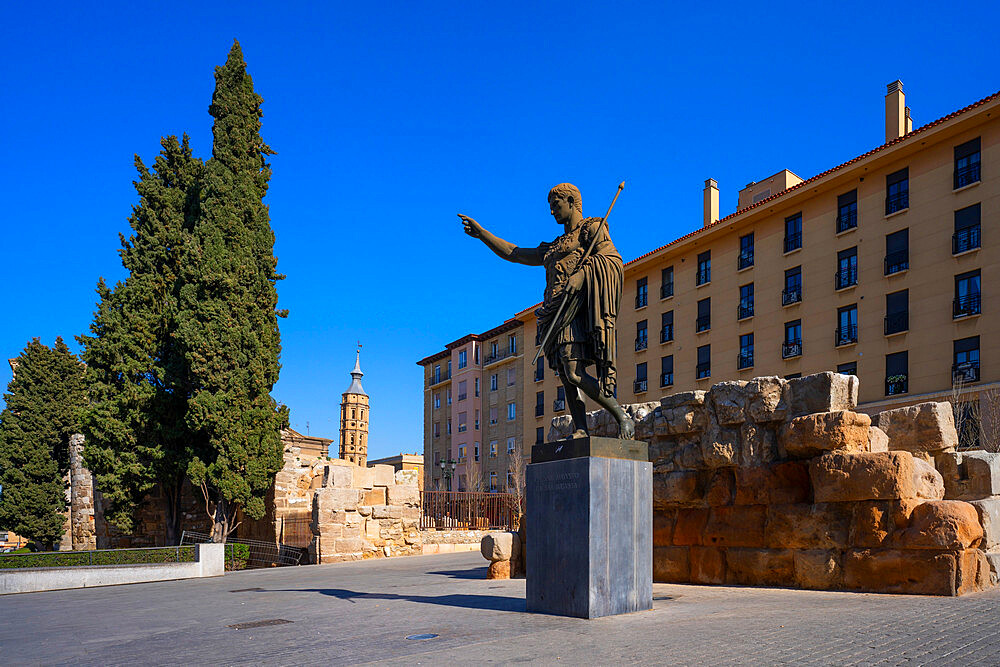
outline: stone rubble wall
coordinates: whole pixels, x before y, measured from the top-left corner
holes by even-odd
[[[773,377],[718,383],[706,391],[682,392],[654,402],[624,406],[636,422],[636,438],[648,442],[653,471],[653,581],[708,584],[771,585],[812,589],[947,595],[959,595],[993,586],[1000,558],[1000,454],[954,451],[958,440],[949,403],[926,403],[882,412],[873,417],[857,412],[858,379],[828,372],[790,380]],[[608,412],[587,413],[591,435],[617,436],[617,426]],[[561,416],[553,419],[549,440],[564,438],[572,432],[571,417]]]

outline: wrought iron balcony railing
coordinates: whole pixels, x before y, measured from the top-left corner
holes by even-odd
[[[660,299],[664,299],[673,296],[674,292],[674,286],[672,282],[661,285]]]
[[[635,350],[638,351],[646,349],[648,345],[648,339],[646,335],[640,335],[635,340]]]
[[[753,266],[754,262],[754,254],[752,250],[748,252],[741,252],[738,258],[738,271]]]
[[[857,227],[857,210],[850,210],[839,213],[836,220],[836,230],[838,234],[853,228]]]
[[[743,302],[739,304],[738,309],[738,320],[741,320],[753,317],[754,313],[754,305],[752,301],[748,302]]]
[[[785,306],[802,301],[802,293],[801,286],[797,286],[784,289],[782,292],[782,305]]]
[[[905,209],[909,207],[908,198],[908,188],[886,197],[885,208],[886,216]]]
[[[673,373],[661,373],[660,382],[660,387],[667,387],[673,385]]]
[[[544,415],[544,404],[536,404],[535,409],[535,413],[536,417],[540,417]]]
[[[795,340],[793,341],[789,341],[783,342],[781,351],[783,359],[793,358],[802,355],[802,340]]]
[[[908,311],[888,314],[885,318],[884,323],[884,334],[889,335],[902,332],[908,330]]]
[[[696,285],[701,285],[710,282],[711,278],[711,268],[702,268],[697,271],[696,276]]]
[[[835,329],[835,347],[840,346],[857,343],[858,339],[858,334],[857,325],[845,325]]]
[[[706,378],[710,377],[711,373],[711,367],[710,363],[700,363],[696,365],[696,378],[699,379]]]
[[[738,370],[741,370],[750,368],[754,365],[754,361],[753,352],[742,352],[738,355],[737,366]]]
[[[711,320],[710,316],[703,316],[696,318],[696,332],[701,332],[709,330],[711,327]]]
[[[839,290],[856,285],[858,281],[858,271],[857,267],[846,267],[837,271],[835,275],[835,289]]]
[[[973,362],[965,362],[953,365],[952,370],[953,383],[966,383],[979,381],[980,377],[980,365],[978,361]]]
[[[904,374],[887,377],[885,383],[885,395],[895,395],[905,393],[908,391],[908,376]]]
[[[642,393],[647,391],[647,386],[648,382],[645,378],[641,380],[634,380],[634,393]]]
[[[557,412],[565,410],[565,399],[554,399],[553,404],[553,411]]]
[[[669,342],[673,340],[673,326],[672,324],[662,328],[660,332],[660,342],[663,343]]]
[[[974,249],[981,247],[981,229],[980,225],[974,225],[976,226],[964,228],[954,233],[952,240],[952,252],[956,255]]]
[[[890,275],[909,269],[909,263],[908,250],[901,250],[887,254],[884,259],[884,275]]]
[[[801,232],[786,235],[784,241],[784,252],[787,253],[802,247],[802,236]]]
[[[962,167],[956,169],[954,173],[954,188],[957,189],[976,182],[980,181],[980,162],[974,162]]]
[[[648,302],[648,296],[646,292],[642,292],[637,294],[635,298],[635,307],[638,308],[645,307]]]
[[[981,313],[981,293],[975,292],[960,296],[953,300],[953,318],[957,318],[964,317]]]

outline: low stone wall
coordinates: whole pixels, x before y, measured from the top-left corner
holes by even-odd
[[[956,595],[992,586],[987,549],[1000,546],[1000,467],[1000,455],[958,454],[951,410],[947,403],[924,404],[880,413],[874,419],[857,411],[858,379],[853,376],[824,373],[786,381],[775,376],[716,384],[709,390],[670,395],[659,402],[625,406],[637,423],[636,438],[649,442],[653,473],[653,564],[655,581],[712,584],[776,585],[815,589]],[[587,414],[592,435],[617,435],[614,420],[604,411]],[[568,436],[572,428],[569,416],[553,418],[550,440]],[[979,506],[963,501],[975,497]]]
[[[225,544],[197,544],[194,562],[110,566],[32,568],[5,570],[0,570],[0,595],[8,594],[162,581],[223,575],[225,571]]]
[[[421,530],[422,548],[421,553],[425,555],[450,553],[480,550],[481,541],[492,531],[482,530]]]

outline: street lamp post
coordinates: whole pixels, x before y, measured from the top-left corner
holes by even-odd
[[[450,459],[440,461],[439,464],[441,468],[449,491],[451,491],[451,480],[457,465],[457,461]]]

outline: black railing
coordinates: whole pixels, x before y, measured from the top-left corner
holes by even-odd
[[[710,368],[710,363],[700,363],[696,365],[696,378],[699,379],[710,377],[711,373]]]
[[[448,380],[452,377],[450,373],[443,373],[439,375],[432,375],[428,380],[428,386],[432,386],[443,382]]]
[[[711,326],[711,320],[710,316],[702,316],[696,318],[696,332],[700,332],[709,330]]]
[[[886,378],[885,385],[885,395],[895,395],[905,393],[908,391],[908,375],[898,375]]]
[[[663,299],[673,296],[674,292],[674,287],[672,282],[661,285],[660,298]]]
[[[674,380],[673,377],[673,373],[661,373],[660,382],[660,387],[667,387],[673,385]]]
[[[710,267],[708,268],[703,268],[698,270],[696,274],[696,285],[701,285],[710,282],[711,278],[711,271]]]
[[[635,350],[638,351],[646,349],[648,345],[648,339],[646,335],[639,335],[635,340]]]
[[[858,281],[858,271],[857,267],[846,267],[837,271],[835,275],[835,288],[838,290],[856,285]]]
[[[973,162],[963,167],[957,168],[954,173],[954,188],[957,189],[976,182],[980,181],[980,162]]]
[[[799,233],[787,234],[784,239],[784,252],[787,253],[802,247],[802,235],[800,231]]]
[[[458,400],[461,401],[466,399],[467,397],[467,393],[460,393],[462,394],[458,394]]]
[[[890,335],[908,330],[908,311],[904,311],[897,313],[893,313],[886,316],[884,320],[884,335]]]
[[[540,417],[544,415],[544,404],[536,404],[535,409],[535,413],[536,417]]]
[[[495,354],[491,352],[484,360],[484,365],[488,365],[516,355],[518,350],[513,350],[507,349],[498,350]]]
[[[952,368],[953,383],[966,383],[979,381],[980,377],[980,365],[978,361],[972,362],[963,362],[958,364],[954,364]]]
[[[901,250],[886,254],[884,261],[884,274],[889,275],[909,269],[909,263],[908,250]]]
[[[565,399],[554,399],[553,404],[553,411],[557,412],[565,410]]]
[[[754,309],[753,302],[747,302],[745,303],[740,303],[738,307],[738,320],[748,319],[754,315]]]
[[[981,248],[981,228],[979,224],[974,226],[961,229],[954,233],[952,240],[952,250],[953,254],[959,254],[977,248]]]
[[[908,208],[908,189],[906,189],[891,195],[887,195],[886,199],[885,212],[888,215]]]
[[[471,530],[517,530],[519,518],[523,510],[523,499],[516,494],[510,493],[460,492],[437,491],[420,491],[421,511],[420,530],[454,530],[458,529]]]
[[[634,380],[634,393],[639,393],[646,392],[648,383],[647,379],[643,379],[639,380]]]
[[[856,343],[858,339],[858,334],[857,325],[845,325],[835,329],[835,347]]]
[[[974,292],[955,298],[953,304],[953,318],[957,318],[962,317],[979,314],[981,313],[981,294],[978,292]]]
[[[635,296],[635,307],[637,308],[646,307],[648,300],[648,296],[646,292],[641,292]]]
[[[754,262],[754,254],[752,250],[748,252],[741,252],[738,258],[738,271],[753,266]]]
[[[789,341],[783,342],[781,352],[783,360],[784,359],[800,356],[802,355],[802,344],[801,340],[797,340],[793,341]]]
[[[738,370],[741,370],[751,368],[754,364],[753,352],[741,352],[738,356],[737,364]]]
[[[857,227],[857,213],[856,209],[851,211],[842,212],[837,216],[836,223],[836,230],[838,234],[853,228]]]
[[[802,301],[802,291],[800,286],[797,287],[787,288],[782,291],[782,305],[785,306]]]
[[[669,342],[673,340],[673,324],[661,328],[660,335],[660,342],[663,343]]]

